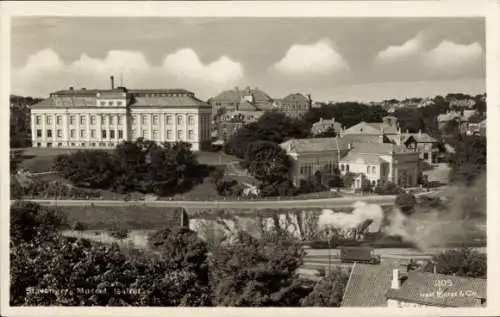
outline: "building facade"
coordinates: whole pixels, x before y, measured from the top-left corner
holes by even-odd
[[[312,101],[310,95],[305,96],[299,93],[295,93],[287,96],[283,99],[274,99],[273,105],[276,110],[281,111],[288,115],[288,116],[298,118],[304,116],[312,107]]]
[[[195,97],[194,93],[184,90],[159,89],[155,90],[129,90],[124,87],[114,88],[107,90],[77,90],[71,89],[51,93],[49,98],[32,106],[31,113],[32,143],[33,147],[84,148],[111,148],[123,141],[131,141],[141,137],[161,143],[166,142],[176,142],[180,141],[190,143],[194,152],[202,149],[210,143],[211,135],[211,106]]]
[[[374,143],[358,142],[340,137],[333,138],[297,139],[286,141],[280,145],[285,150],[292,160],[291,178],[296,185],[302,180],[310,179],[318,171],[324,175],[333,175],[335,169],[339,169],[341,174],[345,175],[350,173],[355,175],[355,180],[352,188],[361,188],[363,180],[368,180],[372,186],[380,185],[385,182],[391,182],[403,187],[413,187],[418,184],[419,174],[419,160],[418,153],[410,150],[403,146],[387,143]]]

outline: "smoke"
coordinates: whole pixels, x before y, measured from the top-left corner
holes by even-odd
[[[357,202],[353,205],[354,209],[351,213],[338,212],[328,209],[323,209],[323,211],[319,218],[318,222],[319,230],[328,227],[333,227],[342,231],[347,231],[356,228],[369,219],[373,221],[368,227],[368,232],[379,232],[384,216],[382,208],[378,205],[372,204],[368,204],[364,202]]]
[[[445,200],[442,202],[443,208],[431,207],[420,207],[421,209],[407,216],[400,211],[396,206],[388,217],[389,224],[381,230],[386,234],[392,236],[399,236],[405,241],[414,243],[420,250],[425,251],[435,248],[445,248],[449,247],[451,243],[455,244],[471,242],[475,239],[485,237],[486,213],[486,175],[481,175],[473,185],[469,187],[463,186],[457,186],[449,188],[440,194]]]

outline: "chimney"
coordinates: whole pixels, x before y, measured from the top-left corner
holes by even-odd
[[[418,133],[419,135],[420,137],[421,135],[421,131],[420,129]]]
[[[69,88],[70,91],[73,91],[74,89],[73,85],[72,87],[71,85]]]
[[[393,270],[393,274],[391,284],[391,289],[396,289],[396,290],[400,288],[400,283],[399,270],[398,268],[394,268]]]
[[[351,150],[352,148],[352,147],[351,143],[348,143],[348,150]]]
[[[111,85],[111,90],[115,89],[114,88],[114,76],[112,76],[110,77]]]

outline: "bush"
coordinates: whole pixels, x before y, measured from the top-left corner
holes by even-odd
[[[436,264],[437,273],[449,275],[454,275],[466,277],[481,278],[486,278],[487,272],[487,259],[485,254],[482,254],[469,248],[460,248],[445,251],[435,256],[433,260]],[[434,265],[430,265],[425,268],[425,271],[432,272]]]
[[[411,194],[404,192],[402,192],[396,197],[395,204],[401,211],[403,213],[408,215],[412,213],[413,213],[415,205],[416,205],[416,201],[415,197]]]
[[[83,231],[87,229],[87,226],[83,223],[77,221],[75,222],[71,225],[71,229],[77,231]]]
[[[343,270],[337,270],[329,273],[320,281],[316,285],[313,290],[302,302],[302,306],[311,306],[334,307],[340,307],[342,300],[345,288],[347,284],[349,277],[349,271]]]
[[[397,195],[401,193],[402,189],[395,184],[391,182],[385,182],[384,184],[378,185],[374,188],[374,192],[379,195]]]
[[[119,225],[115,224],[109,231],[110,236],[116,239],[121,240],[127,239],[129,235],[130,231],[130,230]]]

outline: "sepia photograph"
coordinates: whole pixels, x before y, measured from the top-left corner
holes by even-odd
[[[498,177],[487,164],[487,125],[493,106],[489,92],[491,71],[487,66],[490,32],[486,15],[373,16],[266,16],[244,16],[243,10],[224,5],[229,14],[146,16],[112,14],[114,5],[108,3],[106,14],[11,14],[8,19],[8,103],[2,107],[9,133],[9,176],[6,181],[3,225],[7,276],[2,268],[2,303],[12,308],[65,307],[245,307],[433,309],[456,308],[486,309],[498,305],[487,287],[489,248],[487,241],[487,179]]]

